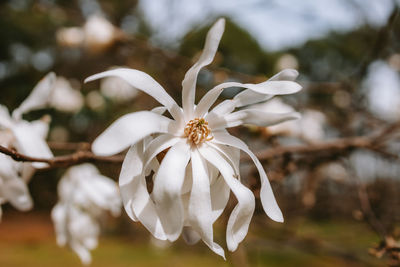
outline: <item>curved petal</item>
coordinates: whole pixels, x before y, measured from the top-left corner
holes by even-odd
[[[152,194],[162,225],[169,241],[175,241],[181,233],[184,221],[184,216],[183,205],[181,197],[181,191],[184,179],[185,179],[185,170],[190,158],[190,147],[184,140],[171,147],[162,161],[159,169],[154,178],[154,186]]]
[[[209,65],[212,61],[218,48],[218,46],[223,34],[225,25],[225,19],[219,19],[211,28],[208,33],[206,39],[204,48],[202,53],[199,59],[187,72],[182,83],[183,90],[182,91],[182,105],[184,112],[185,119],[188,120],[193,117],[196,83],[198,74],[201,69],[205,66]]]
[[[7,107],[3,105],[0,104],[0,127],[9,128],[13,127],[12,126],[12,119],[11,119],[9,111]]]
[[[197,150],[193,150],[191,154],[192,173],[193,177],[192,188],[190,195],[188,211],[188,216],[190,224],[197,233],[199,234],[206,245],[217,254],[225,258],[223,249],[213,241],[213,229],[212,227],[213,223],[210,187],[210,181],[208,176],[207,165],[204,159],[202,158]]]
[[[297,78],[299,74],[297,70],[293,69],[284,69],[270,78],[269,81],[293,81]]]
[[[250,90],[244,90],[236,95],[233,99],[236,107],[240,107],[248,105],[266,101],[274,96],[275,95],[267,95]],[[285,69],[280,72],[276,74],[267,81],[293,81],[297,78],[298,74],[297,70],[291,69]]]
[[[211,185],[211,189],[210,194],[211,194],[212,212],[212,221],[214,222],[219,218],[226,206],[228,202],[230,194],[230,189],[223,178],[219,175],[213,185]]]
[[[16,177],[12,178],[6,179],[3,182],[2,194],[13,206],[19,210],[24,211],[30,210],[33,206],[33,202],[29,193],[29,191],[26,184],[20,179]]]
[[[150,111],[142,111],[140,112],[130,113],[119,118],[113,123],[101,134],[96,138],[92,145],[92,151],[98,155],[112,155],[120,152],[131,145],[133,145],[147,136],[154,133],[166,133],[171,132],[175,122],[168,118]]]
[[[166,107],[175,120],[180,121],[182,118],[182,112],[180,108],[173,99],[158,82],[155,81],[152,77],[145,73],[135,69],[119,68],[99,73],[86,78],[84,82],[88,82],[106,77],[113,76],[119,77],[127,82],[132,86],[150,95],[160,103]]]
[[[244,84],[236,82],[229,82],[218,85],[206,93],[199,103],[196,108],[195,117],[202,117],[206,113],[222,92],[225,88],[239,87],[246,88],[256,93],[250,96],[257,96],[261,97],[260,101],[264,101],[268,99],[273,95],[281,95],[292,94],[300,91],[302,87],[298,83],[291,81],[271,81],[269,80],[262,83],[256,84]],[[243,96],[247,97],[244,92],[240,93],[241,97],[234,99],[232,105],[235,107],[237,107],[236,101],[241,100]]]
[[[219,169],[225,181],[233,192],[238,201],[238,203],[233,210],[228,221],[226,239],[227,237],[227,246],[230,251],[235,251],[239,243],[243,240],[247,233],[248,229],[255,207],[255,199],[253,193],[246,187],[239,182],[235,177],[235,172],[228,162],[212,148],[202,146],[199,150],[204,158]]]
[[[261,182],[261,187],[260,196],[261,200],[264,210],[269,217],[273,220],[279,222],[283,222],[283,216],[274,196],[272,189],[267,176],[260,162],[257,158],[249,149],[245,143],[241,140],[225,132],[216,132],[212,141],[220,144],[232,146],[240,149],[248,154],[251,158],[255,164],[258,170],[260,176]]]
[[[32,157],[45,158],[52,158],[53,154],[45,141],[39,133],[38,134],[29,122],[21,121],[15,125],[12,130],[17,141],[16,146],[19,152],[27,155]],[[31,164],[37,168],[43,168],[47,166],[47,163],[35,162]]]
[[[228,114],[224,116],[220,116],[212,118],[209,122],[209,126],[215,131],[219,129],[223,129],[231,127],[234,127],[245,124],[253,124],[258,126],[265,127],[277,124],[285,121],[298,119],[300,118],[300,114],[296,112],[282,113],[278,113],[266,112],[261,110],[255,109],[245,109],[239,111]]]
[[[143,171],[143,143],[139,142],[138,144],[131,147],[126,156],[123,163],[119,179],[119,183],[121,195],[125,210],[130,218],[135,221],[139,220],[153,235],[155,237],[162,240],[166,240],[166,236],[163,229],[154,204],[147,190],[145,178]]]
[[[193,229],[193,228],[188,226],[184,226],[182,232],[182,236],[184,240],[187,244],[192,245],[196,244],[197,242],[201,240],[201,238],[199,234],[194,230]]]
[[[52,72],[44,77],[34,88],[30,94],[21,104],[18,108],[13,111],[12,117],[17,120],[21,119],[22,114],[26,113],[32,110],[40,109],[41,108],[45,108],[48,103],[51,94],[53,90],[56,79],[56,75]]]
[[[164,134],[157,137],[150,142],[147,147],[144,154],[144,169],[146,170],[148,167],[152,159],[154,158],[160,153],[166,149],[176,144],[181,138],[166,134]]]

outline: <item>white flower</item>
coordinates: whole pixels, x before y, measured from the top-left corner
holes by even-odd
[[[105,211],[109,211],[115,216],[120,215],[121,202],[118,189],[116,183],[109,178],[101,175],[95,166],[91,164],[82,164],[68,169],[66,173],[61,179],[58,187],[59,201],[52,211],[52,217],[55,227],[57,241],[58,245],[63,246],[68,245],[80,258],[83,264],[89,264],[91,261],[91,256],[89,251],[97,247],[98,237],[100,230],[99,220]]]
[[[53,156],[45,141],[49,128],[50,117],[44,116],[42,119],[30,122],[22,120],[22,114],[26,113],[32,110],[45,107],[52,89],[55,78],[54,74],[50,73],[36,86],[28,97],[18,108],[14,110],[11,117],[6,106],[0,105],[0,145],[11,148],[15,148],[19,152],[33,157],[50,158]],[[30,210],[33,205],[26,183],[30,180],[35,171],[34,167],[43,167],[47,165],[40,163],[26,163],[16,162],[4,154],[0,154],[0,205],[8,201],[16,208],[22,211]]]
[[[66,78],[58,76],[56,80],[54,85],[54,89],[51,95],[50,101],[50,105],[56,109],[63,112],[67,112],[74,113],[79,111],[82,107],[84,103],[84,99],[81,93],[77,90],[72,87],[70,82]]]
[[[22,153],[29,156],[43,158],[51,158],[53,155],[45,140],[48,130],[49,117],[45,117],[41,120],[29,122],[22,119],[22,115],[33,110],[44,108],[48,106],[49,99],[54,87],[55,80],[56,78],[54,73],[50,73],[39,82],[32,91],[30,95],[24,100],[18,108],[13,111],[11,117],[6,106],[0,105],[0,132],[2,132],[2,139],[0,139],[0,145],[16,148],[18,152]],[[32,163],[36,167],[41,167],[46,166],[46,164],[40,163]]]
[[[98,14],[95,14],[90,16],[82,27],[78,27],[60,28],[56,34],[57,42],[61,45],[66,47],[70,47],[74,48],[83,46],[91,52],[99,52],[103,51],[109,47],[113,44],[122,36],[120,30],[113,25],[103,16]]]
[[[183,82],[182,98],[183,108],[179,107],[176,103],[157,82],[148,75],[140,71],[132,69],[115,69],[91,76],[86,81],[112,76],[122,78],[136,88],[149,94],[164,106],[173,119],[160,115],[160,110],[135,112],[119,118],[94,141],[92,149],[97,155],[111,155],[122,151],[131,146],[125,158],[121,171],[119,183],[125,209],[132,220],[139,221],[158,239],[174,241],[182,234],[192,244],[201,239],[216,253],[224,257],[224,250],[213,241],[213,224],[225,208],[231,189],[238,202],[230,216],[227,227],[227,244],[229,250],[234,251],[246,235],[255,206],[254,194],[240,182],[239,163],[239,150],[246,152],[255,163],[261,177],[261,200],[265,211],[269,217],[276,221],[283,222],[283,216],[277,204],[266,174],[261,164],[244,142],[228,133],[225,129],[243,124],[255,124],[266,126],[292,119],[298,118],[298,114],[293,112],[282,114],[268,113],[250,107],[235,111],[236,108],[268,100],[274,95],[291,94],[300,90],[301,86],[292,81],[299,74],[294,70],[284,70],[267,81],[259,84],[245,84],[230,82],[218,85],[209,91],[196,106],[194,102],[197,76],[201,68],[212,62],[224,30],[225,21],[221,19],[216,22],[207,35],[205,47],[199,59],[186,74]],[[225,101],[208,111],[224,89],[231,87],[247,88],[230,100]],[[154,171],[154,186],[151,194],[147,192],[145,176],[150,170]],[[168,149],[164,157],[160,163],[156,156]]]
[[[290,121],[284,122],[278,125],[274,125],[266,128],[267,132],[274,135],[288,135],[294,137],[300,138],[310,143],[313,143],[321,141],[326,137],[325,130],[326,120],[326,116],[322,112],[315,110],[310,109],[306,109],[302,114],[301,119],[294,121]],[[285,113],[294,111],[293,107],[290,106],[282,102],[280,99],[275,98],[265,103],[254,105],[258,108],[267,112]]]

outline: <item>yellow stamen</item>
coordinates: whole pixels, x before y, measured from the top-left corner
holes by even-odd
[[[194,119],[189,121],[185,127],[184,130],[184,137],[188,138],[189,141],[196,145],[200,144],[205,141],[209,141],[213,139],[213,135],[209,137],[211,131],[208,125],[208,122],[203,119],[205,118],[196,118]]]

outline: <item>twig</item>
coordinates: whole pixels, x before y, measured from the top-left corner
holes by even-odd
[[[122,155],[108,156],[98,156],[89,151],[78,151],[72,154],[63,156],[58,156],[48,159],[28,156],[17,152],[15,150],[0,146],[0,152],[7,155],[11,157],[16,161],[25,162],[41,162],[49,164],[49,168],[60,167],[66,167],[77,164],[85,162],[93,162],[116,163],[122,163],[124,158]]]

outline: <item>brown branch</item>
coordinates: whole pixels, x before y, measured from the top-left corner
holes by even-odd
[[[355,149],[365,148],[390,157],[400,159],[397,155],[387,152],[381,148],[385,143],[386,139],[394,132],[400,128],[400,123],[395,123],[382,130],[380,133],[370,136],[366,136],[343,138],[328,142],[306,145],[277,147],[256,153],[256,156],[261,160],[267,160],[294,155],[321,156],[322,154],[335,156],[335,155],[349,152]],[[0,145],[0,152],[11,157],[16,161],[25,162],[43,162],[49,164],[49,168],[60,167],[66,167],[85,162],[123,163],[124,155],[104,156],[97,156],[89,150],[90,144],[85,142],[77,143],[58,143],[50,142],[49,146],[54,149],[67,150],[78,150],[70,155],[57,156],[52,158],[42,158],[34,157],[22,154],[12,149]],[[243,156],[241,160],[250,161],[249,156]]]
[[[45,158],[32,157],[19,153],[15,150],[0,146],[0,153],[6,154],[12,158],[16,161],[23,162],[41,162],[49,164],[49,168],[62,167],[66,167],[85,162],[92,162],[115,163],[123,163],[124,155],[106,156],[98,156],[89,151],[78,151],[72,154],[63,156],[57,156],[49,159]]]

